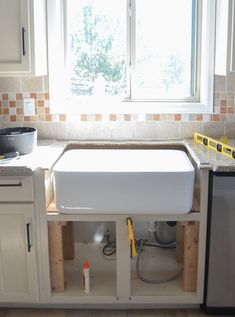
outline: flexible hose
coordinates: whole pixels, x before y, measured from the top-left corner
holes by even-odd
[[[170,245],[175,243],[175,239],[168,241],[164,241],[159,238],[159,237],[157,228],[157,226],[155,231],[152,231],[153,237],[156,242],[161,245],[166,246]],[[154,223],[156,223],[156,227],[157,225],[157,221]]]
[[[159,247],[158,245],[150,244],[144,244],[143,239],[142,241],[141,239],[140,244],[138,251],[136,263],[136,270],[138,278],[142,281],[146,283],[156,284],[165,283],[171,281],[175,279],[181,274],[183,270],[183,266],[180,268],[178,272],[177,272],[172,276],[166,278],[158,279],[148,279],[142,276],[142,275],[140,272],[139,264],[140,260],[140,256],[142,252],[143,248],[144,245],[149,246]],[[161,247],[163,247],[162,245]]]

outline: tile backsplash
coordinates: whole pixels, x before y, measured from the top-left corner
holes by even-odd
[[[78,114],[80,115],[50,114],[50,108],[48,76],[38,77],[32,77],[0,78],[0,127],[21,126],[33,126],[38,128],[39,137],[44,138],[87,140],[150,140],[187,138],[192,137],[194,131],[202,132],[213,137],[219,137],[225,135],[231,138],[235,138],[235,76],[215,76],[214,103],[214,114],[127,114]],[[35,116],[24,116],[23,98],[35,98]]]

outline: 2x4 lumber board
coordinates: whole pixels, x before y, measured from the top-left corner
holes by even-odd
[[[184,251],[184,226],[179,222],[177,222],[176,227],[176,262],[179,263],[183,263]]]
[[[184,262],[183,279],[183,289],[184,291],[195,292],[197,289],[197,283],[198,261],[198,255],[199,233],[199,222],[192,222],[188,221],[190,222],[184,222],[184,257],[183,264]]]
[[[61,222],[49,222],[48,225],[48,229],[49,249],[50,269],[51,283],[51,287],[52,291],[57,292],[64,292],[65,288],[64,266],[63,249],[63,248],[62,226]]]
[[[75,251],[74,236],[74,229],[73,222],[67,222],[66,226],[63,226],[62,229],[63,250],[63,254],[64,260],[70,260],[74,259],[75,255]]]

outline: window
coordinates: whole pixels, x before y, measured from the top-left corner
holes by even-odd
[[[101,112],[105,111],[114,112],[207,112],[212,111],[213,78],[214,32],[214,15],[215,9],[213,0],[66,0],[48,0],[48,7],[49,71],[50,89],[52,108],[55,112],[68,110],[73,108],[76,112]],[[59,53],[56,58],[54,51]]]

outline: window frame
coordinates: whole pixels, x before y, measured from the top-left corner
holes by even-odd
[[[65,36],[64,28],[66,21],[65,0],[47,0],[48,24],[48,49],[49,71],[50,103],[51,113],[148,113],[212,113],[213,109],[214,66],[215,42],[215,0],[198,0],[198,11],[203,13],[198,15],[198,26],[202,26],[197,33],[197,44],[201,42],[201,45],[196,45],[197,64],[201,67],[196,70],[197,76],[195,86],[200,87],[198,90],[197,100],[187,99],[174,101],[151,99],[147,100],[131,99],[129,94],[126,99],[116,101],[115,97],[108,97],[101,101],[98,105],[94,98],[90,98],[89,102],[80,102],[66,98],[66,86],[65,67],[66,59]],[[135,10],[135,0],[127,0],[127,39],[131,44],[127,46],[127,65],[129,65],[129,69],[127,69],[130,80],[133,72],[134,65],[130,63],[135,60],[135,50],[133,46],[135,45],[135,20],[133,17],[133,10]],[[128,92],[131,88],[131,84],[128,81]],[[53,53],[58,51],[58,54]]]

